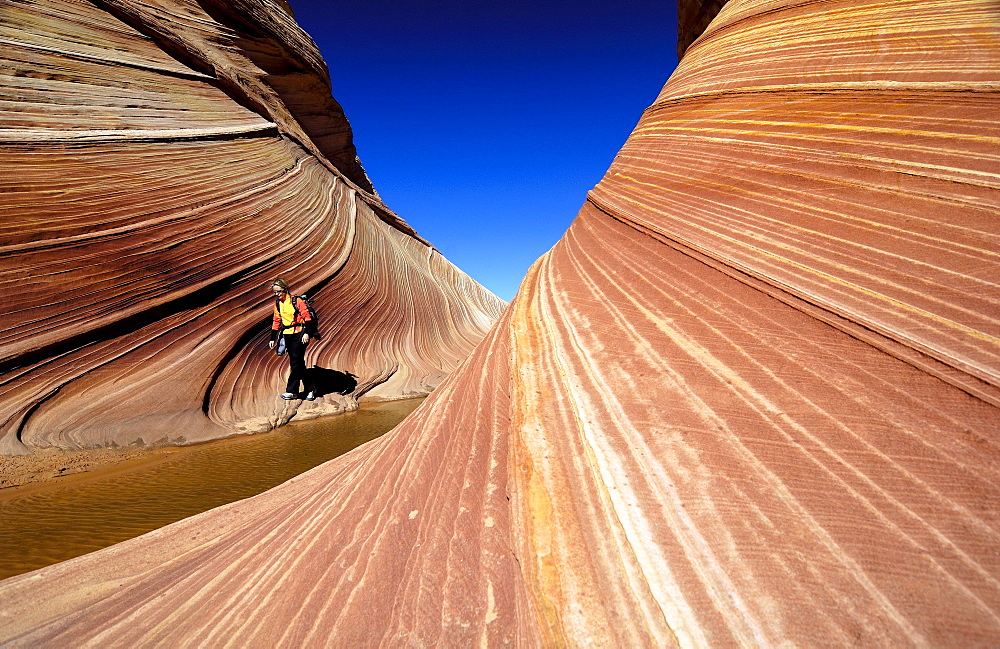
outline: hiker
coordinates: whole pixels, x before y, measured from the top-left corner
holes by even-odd
[[[315,387],[305,365],[305,351],[311,337],[316,338],[316,320],[310,314],[308,305],[303,297],[293,296],[287,283],[279,277],[271,285],[275,298],[270,345],[272,349],[278,344],[278,353],[288,352],[290,372],[285,392],[279,396],[286,400],[297,398],[300,383],[304,384],[306,395],[305,399],[309,401],[315,400]]]

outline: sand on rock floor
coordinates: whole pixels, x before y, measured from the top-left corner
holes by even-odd
[[[137,446],[132,447],[79,450],[41,449],[31,455],[21,456],[0,456],[0,490],[40,482],[45,482],[65,476],[91,471],[116,465],[126,462],[148,458],[154,452]]]

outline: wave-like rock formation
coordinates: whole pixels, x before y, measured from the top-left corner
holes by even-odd
[[[1000,435],[998,343],[1000,160],[1000,16],[992,0],[731,0],[692,46],[562,240],[532,268],[515,301],[472,355],[400,428],[259,497],[200,515],[129,542],[0,584],[0,639],[21,645],[458,646],[996,646],[1000,641]]]
[[[354,408],[358,397],[387,398],[426,394],[472,350],[499,315],[504,304],[450,264],[382,203],[357,160],[348,121],[330,94],[329,75],[314,43],[295,23],[286,6],[271,1],[10,0],[0,6],[0,68],[3,111],[0,121],[0,285],[7,317],[0,333],[0,453],[23,453],[39,447],[81,448],[130,444],[185,443],[273,427],[290,419]],[[306,360],[322,368],[356,376],[357,386],[306,405],[280,401],[288,362],[267,350],[272,299],[268,284],[279,275],[313,298],[322,318],[323,341],[312,345]]]

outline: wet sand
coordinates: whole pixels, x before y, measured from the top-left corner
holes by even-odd
[[[30,456],[0,456],[0,499],[9,488],[58,480],[79,474],[110,469],[128,470],[149,463],[155,463],[177,448],[150,449],[137,446],[113,449],[73,450],[43,449]]]

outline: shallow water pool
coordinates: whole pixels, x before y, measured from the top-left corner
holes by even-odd
[[[100,471],[0,493],[0,580],[106,547],[215,507],[258,494],[389,431],[422,402],[422,398],[367,405],[354,412],[303,422],[296,422],[267,433],[206,443],[196,446],[161,450],[151,454],[150,463],[128,471]]]

